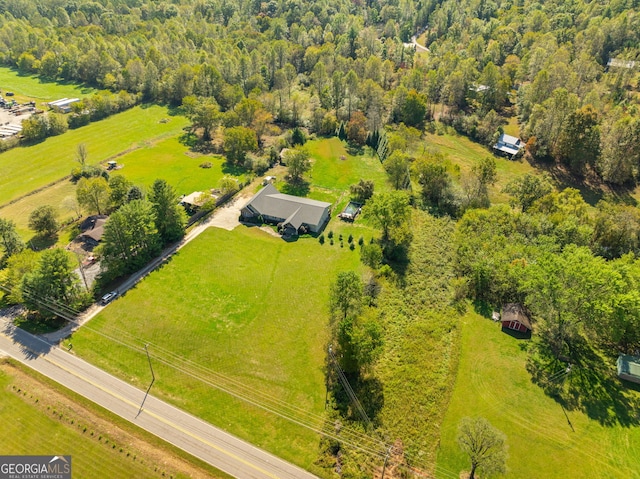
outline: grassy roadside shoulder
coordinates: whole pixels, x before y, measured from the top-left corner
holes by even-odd
[[[4,454],[71,454],[74,477],[105,477],[105,470],[113,478],[143,477],[206,478],[228,478],[229,476],[97,405],[23,365],[7,358],[0,360],[0,418],[4,426],[0,434]]]

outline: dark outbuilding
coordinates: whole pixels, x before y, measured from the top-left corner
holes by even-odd
[[[523,305],[516,303],[508,303],[503,306],[501,317],[502,328],[520,332],[523,333],[530,333],[532,328],[530,317],[526,309]]]

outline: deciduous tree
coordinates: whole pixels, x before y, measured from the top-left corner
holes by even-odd
[[[374,181],[361,179],[358,183],[350,186],[350,190],[352,198],[357,202],[363,204],[373,195],[374,191]]]
[[[535,175],[528,173],[511,181],[503,188],[503,192],[507,193],[512,196],[511,202],[512,206],[518,206],[524,214],[533,204],[537,200],[552,192],[552,187],[550,179],[547,175]]]
[[[102,214],[106,212],[109,204],[110,188],[106,179],[102,177],[95,177],[93,178],[81,178],[77,185],[76,196],[79,204],[83,207],[90,213]]]
[[[410,185],[410,161],[411,159],[406,153],[396,150],[385,160],[384,165],[385,170],[392,185],[396,190],[405,189]]]
[[[48,237],[53,236],[57,231],[59,227],[56,210],[50,205],[41,205],[32,212],[29,217],[29,228],[36,232],[36,234]]]
[[[308,151],[304,149],[298,149],[298,148],[290,151],[287,157],[288,179],[292,184],[298,184],[302,181],[304,173],[306,173],[311,168],[311,164]]]
[[[80,279],[75,272],[75,266],[69,253],[60,248],[45,250],[41,255],[35,269],[23,277],[21,285],[21,293],[25,304],[29,309],[37,311],[44,317],[55,317],[53,310],[59,309],[61,305],[76,309],[86,306],[89,300],[88,294],[83,290],[80,284]]]
[[[139,269],[151,259],[160,252],[160,238],[155,223],[155,215],[153,206],[148,200],[133,200],[123,206],[111,215],[105,224],[103,239],[102,280],[110,280]]]
[[[465,417],[459,422],[457,440],[460,447],[469,457],[471,464],[469,479],[474,479],[476,471],[481,471],[485,475],[504,472],[506,468],[507,449],[506,444],[506,437],[502,432],[495,428],[485,419],[480,417],[476,418]]]
[[[240,165],[244,163],[248,152],[257,150],[258,146],[256,133],[251,129],[240,126],[235,127],[226,128],[224,132],[224,147],[228,160],[232,163]]]
[[[18,253],[24,249],[24,243],[17,232],[15,224],[11,219],[0,218],[0,245],[4,251],[4,255],[3,260],[15,254]]]
[[[157,179],[154,182],[147,198],[152,205],[156,229],[161,239],[164,244],[170,243],[176,241],[184,236],[187,219],[186,213],[183,207],[178,203],[178,196],[172,186],[168,184],[165,180]]]
[[[407,242],[410,238],[409,221],[411,214],[408,196],[403,191],[396,191],[388,193],[381,193],[374,195],[363,208],[363,217],[367,218],[376,226],[382,230],[382,236],[381,241],[386,254],[393,250],[397,246],[399,246]]]

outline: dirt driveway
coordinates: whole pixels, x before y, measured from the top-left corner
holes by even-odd
[[[231,231],[240,224],[239,219],[241,209],[253,195],[246,189],[240,193],[230,202],[216,209],[210,219],[206,222],[207,226],[212,226]]]

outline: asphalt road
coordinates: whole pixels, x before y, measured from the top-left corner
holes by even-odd
[[[243,479],[276,479],[311,479],[315,476],[221,430],[150,395],[145,398],[145,391],[136,388],[47,342],[20,329],[5,321],[0,324],[0,356],[3,351],[8,355],[116,414],[217,468],[235,477]],[[139,409],[144,399],[144,407]]]

